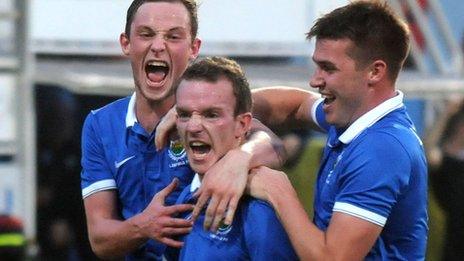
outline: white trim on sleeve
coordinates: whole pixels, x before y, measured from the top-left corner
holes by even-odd
[[[335,212],[340,212],[354,216],[365,220],[380,226],[382,227],[386,224],[387,218],[382,216],[378,214],[361,208],[348,203],[338,202],[336,202],[333,208],[334,213]]]
[[[112,179],[108,179],[106,180],[102,180],[94,183],[88,186],[82,190],[82,194],[83,198],[85,198],[97,192],[103,191],[106,190],[116,189],[116,182]]]
[[[311,110],[311,116],[314,123],[322,130],[324,129],[322,128],[317,120],[316,111],[317,113],[317,108],[321,102],[322,103],[324,100],[324,98],[319,98],[314,102],[312,107]]]

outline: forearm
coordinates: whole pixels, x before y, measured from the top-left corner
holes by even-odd
[[[130,219],[123,221],[111,219],[100,220],[91,227],[89,225],[89,237],[92,249],[97,256],[104,259],[111,259],[121,257],[135,250],[147,241],[148,238],[143,235],[140,224],[144,219],[140,214]]]
[[[291,185],[283,186],[274,183],[272,190],[267,193],[269,201],[274,208],[281,222],[284,227],[295,250],[300,260],[326,260],[330,259],[328,254],[330,253],[326,243],[325,233],[319,229],[311,222],[299,200],[295,191]]]
[[[311,126],[312,121],[310,113],[311,108],[314,103],[321,95],[298,88],[284,87],[270,87],[268,88],[261,88],[253,90],[253,115],[264,124],[272,128],[300,128],[302,127],[307,128]]]
[[[267,166],[273,168],[280,168],[285,161],[286,155],[282,140],[268,128],[258,121],[254,119],[253,122],[251,132],[246,142],[238,149],[245,154],[244,157],[248,162],[248,168],[251,169],[260,166]]]

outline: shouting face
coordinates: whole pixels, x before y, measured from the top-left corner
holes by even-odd
[[[177,128],[186,149],[190,165],[194,171],[200,174],[204,174],[210,167],[230,150],[239,146],[241,141],[249,127],[251,119],[251,113],[245,113],[235,116],[234,112],[236,104],[236,98],[233,93],[231,82],[221,77],[217,82],[213,83],[200,80],[185,80],[180,83],[176,96],[177,104]]]
[[[130,58],[136,89],[138,102],[157,103],[174,94],[173,87],[185,70],[190,60],[197,57],[200,46],[200,39],[192,39],[189,14],[183,3],[153,2],[148,2],[139,7],[131,25],[130,35],[121,34],[120,41],[124,54]]]

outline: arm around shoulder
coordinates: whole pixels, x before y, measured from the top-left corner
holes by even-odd
[[[288,235],[291,242],[298,256],[302,260],[362,260],[367,254],[380,234],[382,227],[356,217],[340,212],[334,212],[330,223],[326,231],[321,230],[311,222],[299,200],[297,195],[285,173],[262,167],[254,170],[250,175],[247,188],[252,196],[265,200],[271,203]]]
[[[253,115],[267,126],[272,128],[274,127],[285,126],[286,128],[299,127],[309,128],[308,127],[316,128],[311,117],[311,109],[315,101],[320,97],[318,94],[298,88],[275,86],[277,87],[270,87],[254,89],[252,93],[253,99]]]

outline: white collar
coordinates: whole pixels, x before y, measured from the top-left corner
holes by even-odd
[[[345,144],[348,144],[354,139],[363,131],[367,128],[371,126],[392,111],[403,106],[403,100],[404,94],[398,90],[397,95],[385,101],[363,115],[350,125],[339,138],[339,141]]]
[[[201,186],[201,181],[199,175],[196,173],[192,181],[190,188],[190,192],[192,192],[192,193],[196,190]]]
[[[135,123],[138,122],[136,117],[135,108],[136,97],[136,93],[134,92],[131,97],[129,102],[126,117],[126,128],[134,126]]]

